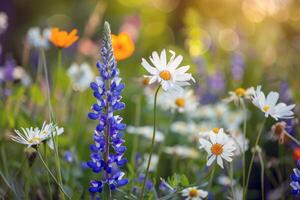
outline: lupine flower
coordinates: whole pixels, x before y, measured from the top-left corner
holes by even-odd
[[[22,131],[16,130],[15,129],[16,136],[11,136],[11,139],[16,142],[22,144],[27,145],[27,148],[40,145],[43,142],[47,142],[48,146],[52,149],[54,149],[53,144],[52,136],[55,137],[62,134],[65,130],[62,128],[57,127],[59,126],[52,124],[54,123],[47,124],[44,122],[42,127],[41,129],[37,127],[35,128],[32,127],[28,128],[21,128]]]
[[[208,157],[207,166],[210,166],[216,159],[218,164],[221,168],[225,168],[223,166],[223,159],[224,159],[229,162],[233,161],[232,160],[231,156],[232,157],[236,148],[235,145],[232,140],[230,140],[228,136],[223,132],[223,129],[219,129],[215,128],[209,136],[209,140],[202,138],[199,139],[200,145],[200,149],[204,148],[207,153],[208,153]]]
[[[44,29],[41,33],[41,31],[39,27],[33,27],[29,29],[27,33],[27,40],[30,46],[31,46],[38,49],[47,49],[49,46],[49,41],[51,34],[51,30],[48,28]]]
[[[218,72],[214,74],[208,78],[207,83],[208,90],[217,93],[223,92],[225,87],[225,80],[224,75],[220,72]]]
[[[293,173],[290,175],[291,181],[290,185],[292,188],[291,193],[294,195],[298,195],[300,192],[300,169],[299,171],[298,167],[300,167],[300,162],[298,159],[297,164],[297,168],[296,168],[293,169]]]
[[[67,73],[70,78],[72,82],[73,89],[76,91],[82,91],[86,90],[89,86],[91,81],[93,80],[94,76],[93,72],[89,64],[87,63],[83,63],[80,65],[76,63],[73,63],[68,70]]]
[[[295,106],[295,104],[290,105],[286,105],[285,103],[277,103],[279,96],[280,95],[276,92],[271,91],[265,98],[265,94],[261,91],[261,86],[257,86],[254,96],[252,100],[252,103],[260,109],[261,109],[261,111],[265,113],[265,118],[269,117],[269,115],[275,119],[275,120],[282,119],[286,119],[293,118],[294,114],[292,110]]]
[[[2,34],[7,29],[8,25],[8,18],[6,14],[7,13],[1,12],[0,13],[0,34]]]
[[[207,197],[208,196],[208,192],[197,188],[198,187],[191,187],[184,189],[182,192],[181,191],[182,195],[185,199],[186,200],[201,200]]]
[[[127,148],[123,145],[124,141],[121,131],[125,130],[126,126],[122,121],[121,117],[117,115],[114,115],[114,112],[125,108],[125,104],[121,100],[121,93],[125,86],[119,77],[119,71],[117,67],[117,64],[114,58],[111,41],[111,36],[109,24],[105,21],[101,52],[102,62],[98,61],[97,66],[100,76],[96,77],[96,80],[90,85],[94,93],[94,96],[97,101],[92,107],[93,111],[88,114],[89,119],[97,120],[98,124],[95,129],[93,138],[95,143],[90,147],[91,151],[91,155],[90,156],[91,160],[87,162],[88,166],[96,173],[101,173],[102,177],[97,180],[91,180],[89,190],[92,193],[101,193],[105,184],[109,186],[111,191],[128,183],[128,179],[124,178],[125,172],[120,171],[120,167],[124,166],[127,162],[126,158],[122,158]]]
[[[167,62],[166,50],[164,49],[159,56],[157,52],[155,50],[149,58],[153,65],[150,65],[143,57],[142,62],[142,66],[151,74],[147,76],[150,79],[149,84],[156,82],[160,83],[162,86],[163,90],[167,91],[170,89],[175,89],[180,90],[182,86],[184,86],[189,85],[188,81],[192,80],[195,81],[190,73],[186,73],[190,67],[191,66],[183,66],[178,68],[183,59],[182,55],[176,56],[175,52],[170,50],[171,57],[169,61]]]
[[[241,80],[243,77],[245,69],[245,63],[243,55],[240,53],[234,53],[231,57],[231,68],[232,76],[234,80]]]
[[[67,48],[69,47],[76,42],[79,38],[77,35],[77,29],[74,29],[69,33],[65,31],[61,31],[56,27],[55,27],[51,29],[51,35],[50,40],[53,44],[54,45],[58,48]]]
[[[126,130],[127,132],[131,134],[135,134],[140,135],[146,138],[151,140],[152,138],[153,131],[153,127],[149,126],[133,127],[135,126],[128,126]],[[160,142],[164,141],[164,136],[162,132],[158,131],[156,131],[155,143],[156,142]]]
[[[233,101],[235,104],[239,104],[242,99],[246,99],[250,100],[252,96],[253,96],[255,92],[253,87],[252,87],[245,89],[240,87],[240,88],[235,89],[234,91],[230,91],[229,93],[229,97],[223,100],[228,103]]]
[[[66,162],[68,163],[72,163],[74,159],[73,157],[73,153],[70,151],[65,151],[63,155]]]
[[[123,32],[118,35],[112,35],[112,43],[114,56],[117,61],[126,59],[132,55],[135,49],[135,46],[133,41],[128,33],[124,32]]]

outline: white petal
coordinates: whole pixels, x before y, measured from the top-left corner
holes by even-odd
[[[217,156],[217,163],[221,168],[225,168],[223,166],[223,162],[221,156]]]
[[[216,157],[217,156],[213,155],[208,159],[207,164],[207,166],[210,166],[216,158]]]

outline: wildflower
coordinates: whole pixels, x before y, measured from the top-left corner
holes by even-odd
[[[1,12],[0,13],[0,34],[4,33],[8,26],[8,18],[6,14],[7,13]]]
[[[149,126],[133,127],[135,126],[128,126],[127,131],[127,132],[131,134],[135,134],[140,135],[146,138],[151,140],[152,139],[153,127]],[[163,141],[164,141],[164,136],[162,132],[158,131],[156,131],[156,134],[155,141],[159,143]]]
[[[15,130],[16,136],[11,136],[11,139],[16,142],[22,144],[27,145],[27,148],[39,146],[42,142],[47,142],[48,146],[52,149],[54,149],[53,146],[52,136],[54,137],[58,135],[61,135],[64,131],[64,129],[57,126],[51,123],[47,125],[44,121],[42,128],[40,130],[38,127],[34,128],[33,127],[27,128],[21,128],[22,132],[18,130]]]
[[[185,189],[181,192],[182,194],[182,195],[185,199],[186,200],[201,200],[207,197],[208,196],[208,192],[200,189],[197,189],[197,187],[190,187]]]
[[[211,132],[214,132],[209,135],[209,140],[202,138],[199,139],[200,145],[200,149],[203,147],[208,154],[208,157],[207,166],[209,166],[216,160],[217,160],[217,164],[222,168],[223,168],[223,159],[231,163],[232,159],[231,157],[234,155],[235,148],[236,150],[235,145],[223,131],[223,129],[219,129],[219,130],[216,129]]]
[[[127,158],[123,158],[126,148],[123,144],[125,142],[121,133],[126,128],[126,124],[122,123],[122,119],[119,115],[114,115],[114,112],[125,108],[125,104],[121,100],[121,93],[125,86],[119,77],[119,71],[117,67],[117,64],[113,56],[109,24],[105,21],[101,52],[102,62],[98,61],[97,66],[100,76],[96,77],[96,81],[91,83],[91,87],[94,93],[94,97],[98,100],[92,107],[93,111],[88,114],[89,119],[97,120],[98,124],[95,129],[93,138],[95,143],[90,147],[91,151],[91,155],[90,156],[91,160],[87,162],[88,166],[96,173],[102,172],[100,180],[94,180],[90,181],[90,186],[89,191],[92,193],[101,193],[104,186],[106,183],[111,191],[128,183],[128,179],[124,178],[125,173],[120,170],[120,167],[124,166],[127,162]]]
[[[280,144],[281,144],[285,143],[288,139],[287,135],[286,137],[287,131],[286,132],[287,124],[287,123],[283,121],[279,122],[278,122],[272,126],[271,130],[273,134]]]
[[[118,35],[112,35],[112,43],[114,56],[117,61],[126,59],[126,58],[130,57],[133,53],[135,48],[134,43],[129,34],[125,32],[123,32]]]
[[[47,49],[49,46],[49,41],[51,34],[51,30],[48,28],[44,29],[41,34],[41,31],[39,27],[33,27],[29,29],[27,33],[27,40],[30,46],[31,46],[38,49]]]
[[[167,63],[166,50],[164,49],[159,56],[157,52],[155,50],[149,58],[153,65],[152,67],[143,57],[142,61],[142,65],[151,75],[145,76],[150,79],[149,84],[151,84],[155,82],[159,82],[162,86],[163,90],[167,91],[170,89],[179,89],[183,86],[189,85],[188,81],[192,80],[195,81],[190,73],[186,73],[190,67],[191,66],[183,66],[178,68],[183,59],[182,55],[176,56],[175,52],[170,50],[171,56],[170,60]]]
[[[230,139],[234,142],[236,147],[237,147],[234,152],[235,157],[236,156],[239,156],[245,152],[249,149],[249,140],[246,138],[244,136],[240,131],[231,131],[230,134]]]
[[[89,86],[91,81],[93,80],[94,76],[93,72],[89,64],[87,63],[83,63],[80,65],[76,63],[73,63],[68,70],[67,73],[70,78],[72,82],[73,88],[76,91],[82,91],[86,90]]]
[[[236,186],[236,188],[235,186],[231,192],[231,194],[227,196],[227,199],[230,200],[239,200],[243,199],[243,189],[240,187]]]
[[[220,72],[216,72],[216,73],[209,77],[207,81],[208,89],[213,92],[213,94],[219,93],[224,91],[226,83],[225,81],[224,74]]]
[[[198,105],[198,102],[193,90],[189,90],[171,91],[173,90],[170,91],[162,94],[159,101],[158,102],[159,106],[165,109],[178,110],[178,112],[182,113],[186,113],[190,115],[192,115],[193,111],[195,111]]]
[[[68,163],[72,163],[74,159],[73,154],[71,151],[65,151],[63,156],[64,156],[65,161]]]
[[[50,40],[53,44],[54,45],[59,48],[67,48],[69,47],[76,42],[79,38],[77,35],[77,29],[74,29],[69,33],[65,31],[61,31],[56,27],[55,27],[51,29],[51,35]]]
[[[240,88],[235,89],[234,91],[230,91],[229,93],[229,97],[223,100],[228,103],[233,101],[235,104],[239,104],[243,99],[251,99],[251,98],[254,94],[255,92],[253,87],[252,87],[245,89],[240,87]]]
[[[298,167],[300,167],[300,162],[298,159],[297,164],[297,168],[296,168],[293,169],[293,173],[290,176],[291,180],[290,185],[292,188],[291,193],[294,195],[298,195],[300,192],[300,169],[299,171]]]
[[[172,156],[177,156],[183,158],[189,158],[194,159],[198,158],[199,154],[198,153],[195,149],[180,145],[176,145],[172,147],[165,147],[164,152]]]
[[[277,100],[278,102],[279,94],[276,92],[270,92],[265,98],[265,94],[261,91],[261,86],[257,86],[254,96],[252,100],[252,103],[260,109],[261,109],[261,111],[265,113],[265,117],[271,116],[272,117],[276,120],[280,119],[279,118],[283,119],[287,119],[292,118],[294,114],[292,110],[295,106],[295,104],[289,105],[284,104],[286,103],[278,103],[276,106]]]
[[[293,147],[293,152],[294,160],[296,161],[300,159],[300,148],[299,147],[295,147],[294,149]]]
[[[237,53],[233,53],[233,55],[231,57],[231,70],[232,76],[234,80],[241,80],[243,77],[245,69],[245,63],[243,54],[239,53],[235,52]]]
[[[227,187],[231,187],[229,186],[234,185],[236,184],[236,181],[231,179],[230,177],[223,175],[219,176],[218,176],[216,180],[216,182],[220,185]]]

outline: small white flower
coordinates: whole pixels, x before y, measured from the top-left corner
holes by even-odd
[[[190,67],[191,66],[183,66],[178,68],[183,59],[182,55],[176,56],[175,52],[170,50],[171,56],[170,60],[167,62],[166,50],[165,49],[163,49],[159,57],[159,55],[155,50],[149,58],[153,65],[150,65],[143,57],[141,65],[152,75],[147,76],[150,80],[149,79],[149,84],[151,84],[155,82],[159,82],[164,90],[167,91],[170,89],[175,89],[180,90],[182,86],[184,86],[189,85],[188,81],[192,80],[195,81],[190,73],[186,73]]]
[[[239,104],[241,100],[246,99],[251,99],[251,98],[254,94],[255,92],[253,87],[252,87],[245,89],[240,87],[240,88],[235,89],[234,91],[230,91],[229,93],[229,97],[224,99],[225,102],[228,103],[233,101],[235,104]]]
[[[154,154],[152,154],[151,159],[151,161],[149,167],[149,171],[155,171],[157,167],[159,159],[158,155]],[[146,162],[143,162],[142,167],[145,171],[146,170],[148,162],[147,162],[149,158],[149,154],[145,154],[144,157],[144,161]]]
[[[221,168],[225,168],[223,166],[223,159],[224,159],[229,162],[233,161],[232,160],[231,156],[232,157],[236,148],[235,145],[232,140],[230,140],[228,136],[223,132],[223,128],[218,130],[216,129],[211,132],[214,132],[209,135],[209,140],[202,138],[199,139],[200,145],[200,149],[203,147],[208,154],[208,157],[207,166],[210,166],[216,159],[218,164]]]
[[[195,111],[198,105],[198,102],[193,90],[184,90],[176,91],[172,90],[161,94],[158,102],[160,107],[168,109],[171,109],[172,111],[177,110],[181,113],[186,113],[190,115],[194,114],[193,113],[193,111]]]
[[[131,134],[135,134],[140,135],[146,138],[151,140],[152,138],[153,131],[153,127],[149,126],[133,127],[135,126],[128,126],[126,130],[127,130],[127,132]],[[163,133],[157,130],[156,129],[156,133],[155,142],[161,143],[164,139],[164,137]]]
[[[0,13],[0,34],[1,34],[7,29],[8,25],[8,18],[6,14],[7,13],[1,12]]]
[[[182,195],[185,199],[186,200],[201,200],[207,197],[208,196],[208,192],[200,189],[197,189],[197,187],[190,187],[185,189],[181,192],[182,194]]]
[[[68,70],[67,73],[71,80],[73,85],[73,89],[77,91],[83,91],[87,89],[92,81],[93,81],[94,75],[92,70],[88,63],[83,63],[80,65],[76,64],[78,63],[73,63]]]
[[[61,135],[64,131],[64,129],[57,126],[51,123],[47,125],[44,121],[42,128],[40,130],[38,127],[34,128],[33,127],[27,128],[21,128],[22,132],[18,130],[15,130],[16,136],[11,136],[11,139],[16,142],[22,144],[27,145],[28,148],[32,146],[35,146],[40,144],[45,141],[46,141],[48,145],[52,150],[53,148],[52,134],[54,138],[57,135]]]
[[[189,158],[194,159],[198,158],[199,154],[198,153],[195,149],[188,147],[180,145],[176,145],[172,147],[165,147],[164,152],[172,156],[178,156],[182,158]]]
[[[51,31],[50,28],[43,29],[42,33],[39,27],[33,27],[29,29],[27,35],[27,40],[30,46],[31,46],[38,49],[47,49],[49,46],[49,39],[51,35]]]
[[[235,157],[236,156],[240,156],[243,153],[247,151],[249,148],[249,140],[246,138],[244,136],[240,131],[231,131],[230,134],[231,138],[235,144],[236,148],[237,147],[234,152]]]
[[[292,110],[295,106],[295,104],[289,105],[284,104],[286,103],[280,103],[276,104],[279,98],[279,94],[276,92],[271,91],[265,98],[265,94],[261,91],[261,86],[257,86],[254,96],[252,100],[252,103],[256,106],[263,112],[264,112],[266,118],[270,116],[277,120],[280,118],[282,119],[286,119],[293,118],[294,114]]]
[[[231,179],[230,177],[223,175],[221,175],[217,177],[216,182],[221,185],[226,187],[230,187],[231,185],[235,185],[236,181]]]

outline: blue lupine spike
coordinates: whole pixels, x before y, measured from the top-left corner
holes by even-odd
[[[129,179],[123,179],[124,174],[119,168],[127,163],[127,159],[123,158],[126,147],[122,145],[124,143],[122,131],[126,128],[126,124],[122,123],[121,124],[122,118],[114,114],[114,112],[125,108],[125,104],[121,100],[121,93],[125,86],[119,77],[120,73],[115,60],[113,54],[109,24],[106,22],[104,26],[104,31],[100,53],[102,58],[96,64],[99,74],[95,81],[90,84],[93,94],[97,101],[92,106],[93,111],[88,114],[89,119],[97,120],[98,123],[95,129],[93,138],[94,140],[94,144],[90,146],[91,153],[90,158],[91,160],[87,162],[87,166],[92,169],[93,172],[100,173],[101,177],[97,180],[90,181],[89,191],[92,193],[101,193],[105,184],[108,185],[111,190],[115,190],[116,188],[127,184]],[[110,146],[108,153],[107,151],[107,146]]]

